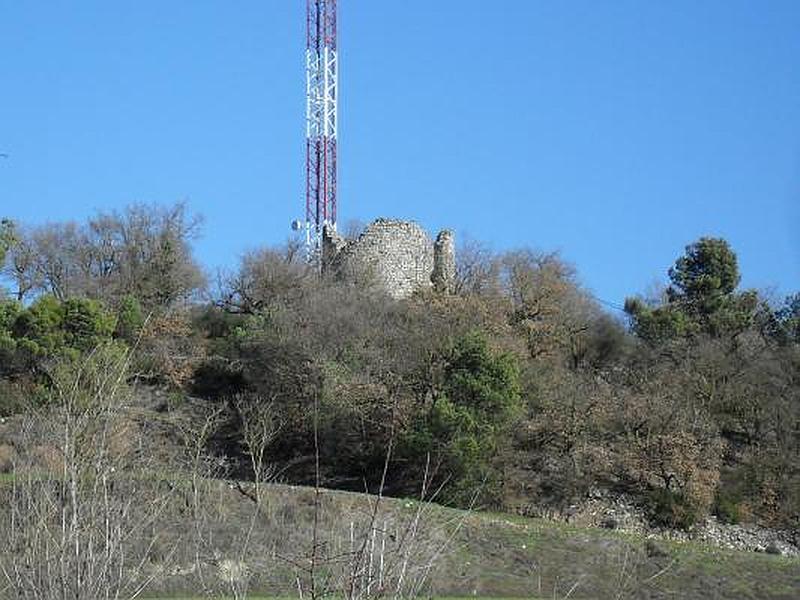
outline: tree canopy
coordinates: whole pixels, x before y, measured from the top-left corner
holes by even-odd
[[[179,203],[169,207],[136,204],[117,212],[99,213],[84,223],[54,223],[31,227],[17,226],[13,232],[13,244],[8,244],[3,273],[12,284],[15,297],[24,302],[48,294],[62,300],[77,297],[85,297],[103,301],[110,306],[116,306],[126,296],[134,296],[146,310],[161,310],[188,298],[204,285],[204,274],[192,255],[191,243],[202,221],[188,212],[184,204]],[[6,239],[11,234],[7,226]]]
[[[4,263],[6,254],[13,240],[13,223],[7,219],[2,219],[0,222],[0,266]]]
[[[625,308],[632,320],[634,329],[641,338],[654,343],[693,335],[706,334],[717,336],[742,331],[751,324],[759,307],[758,295],[752,291],[736,292],[740,277],[736,255],[724,239],[704,237],[686,247],[684,254],[678,258],[668,272],[671,283],[660,302],[650,304],[637,297],[627,298]]]

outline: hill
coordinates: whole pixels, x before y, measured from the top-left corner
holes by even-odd
[[[779,597],[795,585],[792,559],[728,553],[599,530],[564,529],[544,522],[470,516],[449,534],[445,522],[459,523],[458,509],[479,506],[504,514],[575,516],[593,499],[621,499],[635,510],[603,515],[608,527],[689,537],[710,521],[783,536],[771,550],[795,552],[800,520],[800,294],[781,301],[741,287],[738,257],[725,239],[700,238],[674,261],[665,289],[626,300],[623,317],[613,314],[582,285],[574,269],[555,254],[523,248],[495,254],[477,245],[459,247],[447,285],[425,286],[394,298],[367,267],[355,278],[333,276],[305,260],[298,244],[252,250],[210,287],[191,249],[199,220],[182,205],[163,208],[140,205],[78,222],[32,227],[6,222],[0,230],[2,277],[14,296],[0,297],[0,420],[0,470],[12,485],[4,491],[5,576],[17,597],[63,597],[134,596],[154,583],[165,592],[241,593],[244,588],[277,592],[333,590],[347,596],[369,597],[385,585],[401,585],[399,593],[515,595],[535,593],[607,596],[710,593]],[[391,496],[432,498],[450,510],[425,506],[425,515],[395,507],[388,516],[365,517],[333,492],[315,493],[311,515],[306,491],[284,501],[268,500],[266,481]],[[776,539],[732,544],[766,550]],[[425,555],[447,546],[441,562],[424,562]],[[391,248],[367,234],[354,239],[374,242],[378,253]],[[322,500],[331,505],[326,521],[319,520]]]
[[[800,587],[800,559],[723,550],[695,543],[655,542],[640,536],[562,525],[547,521],[492,513],[468,512],[406,500],[382,499],[375,521],[376,548],[393,546],[389,552],[374,551],[374,571],[382,557],[387,573],[397,556],[410,560],[409,571],[417,578],[425,571],[429,559],[437,557],[420,591],[433,596],[524,597],[592,599],[617,598],[732,600],[794,600]],[[311,488],[276,485],[266,486],[260,522],[253,532],[247,559],[233,569],[243,532],[247,531],[253,503],[244,492],[223,482],[210,485],[207,499],[222,508],[221,521],[211,530],[218,554],[216,571],[224,580],[226,567],[250,578],[251,593],[272,596],[296,594],[298,569],[292,561],[302,562],[311,547],[315,491]],[[325,546],[319,568],[336,572],[338,568],[351,566],[352,557],[341,558],[339,552],[351,547],[351,527],[363,532],[364,523],[370,520],[377,497],[323,489],[321,496],[320,538]],[[183,557],[189,563],[153,583],[155,594],[200,592],[191,572],[191,557]],[[387,540],[419,516],[419,532],[406,549]]]

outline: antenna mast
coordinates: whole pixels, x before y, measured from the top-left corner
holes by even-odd
[[[306,116],[307,139],[306,158],[306,218],[305,222],[307,255],[310,262],[321,263],[321,242],[323,227],[328,226],[335,228],[337,217],[337,164],[338,92],[337,5],[337,0],[307,0],[307,35],[306,68],[307,109]]]

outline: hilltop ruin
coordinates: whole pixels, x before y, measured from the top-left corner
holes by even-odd
[[[326,228],[323,233],[322,250],[322,264],[323,272],[336,278],[356,282],[371,282],[383,288],[387,294],[396,299],[406,298],[416,291],[433,288],[442,293],[448,293],[453,290],[455,275],[455,254],[453,232],[443,229],[433,242],[425,230],[415,222],[381,218],[372,223],[355,239],[347,240],[332,229]]]

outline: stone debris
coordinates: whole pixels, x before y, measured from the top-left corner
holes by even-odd
[[[650,525],[645,510],[623,494],[617,494],[592,489],[584,502],[570,506],[560,511],[537,509],[530,506],[524,511],[526,515],[567,522],[578,527],[597,527],[642,535],[650,540],[693,541],[728,549],[800,557],[800,532],[762,527],[754,524],[726,524],[720,522],[712,515],[688,531],[661,528]]]

